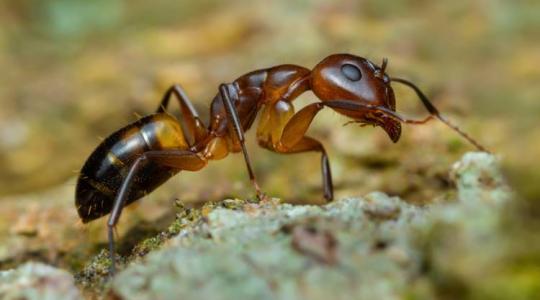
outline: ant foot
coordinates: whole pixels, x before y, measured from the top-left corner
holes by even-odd
[[[269,197],[264,193],[260,191],[258,191],[257,194],[257,198],[258,198],[260,202],[269,202],[271,200],[270,197]]]
[[[270,198],[263,192],[261,190],[256,180],[252,180],[252,182],[256,191],[256,193],[257,197],[260,202],[266,202],[270,200]]]

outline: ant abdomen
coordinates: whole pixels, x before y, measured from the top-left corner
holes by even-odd
[[[173,117],[165,113],[161,113],[145,117],[115,132],[105,139],[94,151],[88,159],[82,169],[77,183],[76,194],[76,205],[79,215],[84,223],[91,221],[109,213],[112,208],[117,192],[125,178],[132,163],[143,153],[154,150],[181,149],[187,149],[188,147],[177,120]],[[148,161],[145,161],[140,174],[133,182],[131,192],[126,200],[126,205],[144,196],[152,191],[177,173],[174,169]]]

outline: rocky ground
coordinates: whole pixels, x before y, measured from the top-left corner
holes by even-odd
[[[52,299],[102,298],[115,299],[402,299],[533,299],[539,295],[538,269],[526,261],[538,251],[538,243],[531,239],[526,250],[518,244],[523,242],[524,233],[518,234],[514,226],[508,226],[514,207],[511,193],[501,174],[495,157],[485,153],[470,152],[453,165],[450,175],[455,189],[455,198],[420,206],[374,191],[363,197],[344,198],[323,206],[282,204],[277,198],[262,203],[233,199],[207,204],[197,209],[182,208],[167,230],[141,242],[121,258],[121,270],[112,280],[108,276],[108,254],[104,249],[71,277],[66,271],[31,262],[0,273],[0,297],[10,299],[43,299],[43,294]]]

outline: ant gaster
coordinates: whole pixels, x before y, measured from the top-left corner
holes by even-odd
[[[382,127],[393,142],[397,142],[401,134],[401,123],[422,124],[433,118],[437,118],[451,127],[482,151],[486,150],[442,116],[423,93],[412,83],[403,79],[389,77],[385,72],[387,64],[386,58],[380,67],[364,58],[348,54],[334,54],[324,59],[312,70],[296,65],[281,65],[248,73],[228,84],[220,84],[218,93],[210,104],[210,123],[206,126],[181,87],[177,84],[167,90],[155,113],[144,117],[112,134],[101,143],[90,156],[81,170],[76,189],[76,205],[80,218],[86,223],[110,213],[107,224],[111,262],[111,274],[115,273],[115,257],[114,228],[120,217],[123,207],[151,192],[181,170],[196,171],[206,166],[209,160],[223,159],[230,153],[242,152],[249,176],[260,200],[263,195],[256,180],[244,141],[244,132],[252,126],[258,112],[262,110],[256,136],[260,146],[278,153],[299,153],[313,151],[321,153],[321,161],[324,198],[329,201],[333,199],[332,177],[328,158],[324,146],[316,139],[305,135],[315,115],[325,107],[329,107],[341,114],[351,118],[351,122]],[[391,82],[401,83],[414,90],[430,115],[422,120],[406,119],[396,112],[395,98]],[[306,90],[311,90],[320,101],[308,105],[295,113],[293,101]],[[173,94],[179,102],[184,125],[165,111]],[[186,139],[184,133],[192,137]]]

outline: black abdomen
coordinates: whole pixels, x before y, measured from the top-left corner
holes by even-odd
[[[133,162],[143,153],[152,150],[177,149],[187,149],[188,147],[180,127],[175,119],[170,115],[162,113],[145,117],[125,127],[114,133],[102,142],[94,151],[88,159],[81,170],[76,189],[76,206],[80,217],[84,223],[91,221],[107,214],[111,211],[116,195]],[[173,169],[158,165],[152,162],[145,162],[132,183],[129,195],[126,201],[126,205],[131,203],[151,192],[178,172]]]

